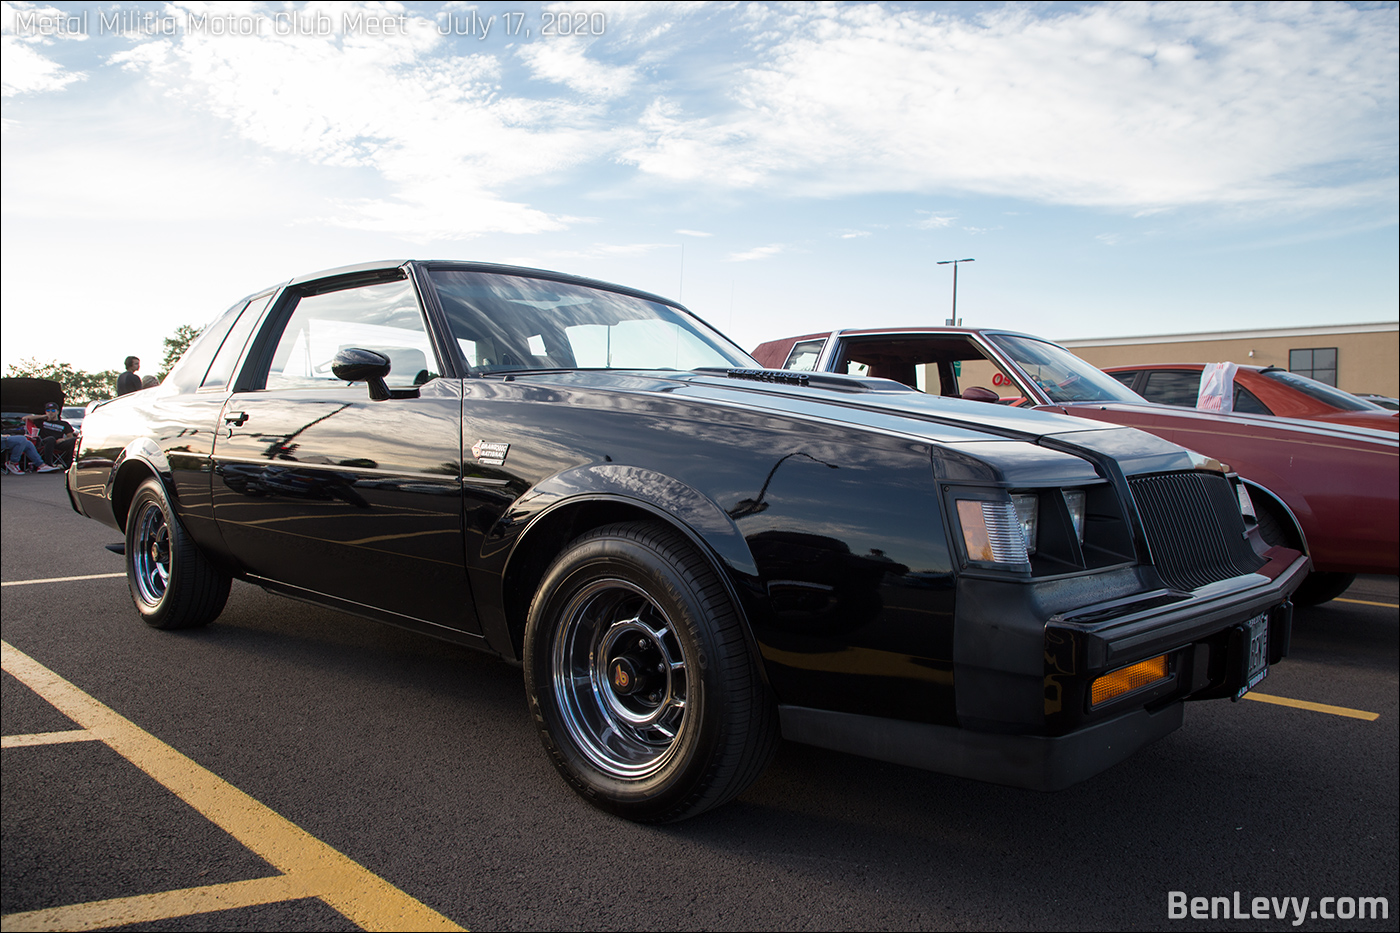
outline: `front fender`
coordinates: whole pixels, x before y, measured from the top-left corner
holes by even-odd
[[[573,468],[546,478],[514,502],[486,537],[498,549],[507,551],[500,573],[476,576],[474,585],[498,590],[478,602],[481,621],[488,640],[502,656],[519,658],[530,600],[549,565],[570,541],[589,529],[614,522],[651,518],[665,522],[690,538],[724,582],[737,609],[751,621],[763,598],[757,582],[757,563],[733,521],[713,501],[685,483],[654,471],[604,462]],[[755,658],[759,657],[750,624],[744,627]]]
[[[666,475],[639,467],[610,463],[600,463],[573,468],[545,479],[516,501],[502,518],[497,531],[508,534],[508,529],[520,529],[515,535],[515,550],[544,515],[569,501],[587,497],[604,497],[633,502],[657,510],[694,535],[716,554],[732,571],[750,577],[758,576],[756,562],[736,524],[715,502],[697,490]]]

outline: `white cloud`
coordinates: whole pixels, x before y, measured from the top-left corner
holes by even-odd
[[[726,261],[737,262],[761,260],[787,251],[787,247],[782,244],[770,244],[741,252],[731,253],[726,257]]]
[[[866,230],[847,230],[842,231],[837,234],[841,239],[855,239],[873,236],[872,231]]]
[[[920,210],[916,213],[929,215],[913,223],[914,228],[927,230],[945,228],[951,226],[956,220],[955,216]]]
[[[235,15],[267,23],[258,39],[187,32],[170,38],[131,36],[132,47],[109,60],[135,77],[137,92],[154,90],[200,116],[211,116],[282,163],[364,173],[335,200],[304,218],[418,241],[559,230],[584,221],[547,201],[550,186],[608,166],[611,177],[571,188],[578,196],[637,197],[676,185],[711,200],[766,194],[828,197],[880,192],[981,194],[1123,210],[1138,217],[1191,205],[1320,210],[1356,203],[1393,203],[1396,194],[1397,30],[1393,7],[1159,5],[1007,6],[980,13],[877,4],[784,5],[594,3],[607,16],[607,36],[506,43],[499,19],[490,43],[438,35],[439,17],[472,12],[471,3],[437,7],[312,2],[299,9],[303,20],[324,14],[338,25],[330,34],[286,35],[271,27],[278,6],[249,2],[169,4],[170,15]],[[4,36],[4,94],[61,90],[84,77],[9,34]],[[345,15],[400,17],[406,28],[381,37],[344,32]],[[928,231],[955,226],[951,211],[920,211],[912,226]],[[736,262],[772,253],[733,253]]]
[[[705,238],[711,237],[715,234],[696,230],[684,229],[676,229],[674,232],[682,235],[694,237]]]
[[[21,94],[45,92],[59,90],[73,82],[83,80],[86,75],[65,70],[61,65],[45,57],[13,36],[5,35],[0,40],[0,70],[3,74],[3,97],[11,97]]]
[[[69,70],[36,50],[35,45],[54,45],[57,41],[82,40],[87,37],[77,27],[81,20],[57,8],[26,3],[0,2],[0,26],[4,33],[0,40],[0,92],[5,97],[60,90],[72,83],[86,79],[86,74]]]
[[[1310,207],[1359,203],[1374,195],[1376,178],[1393,194],[1397,123],[1397,25],[1393,6],[1307,5],[1099,4],[1040,16],[1027,7],[1010,6],[966,20],[935,10],[852,4],[761,8],[760,55],[745,69],[725,111],[686,113],[675,102],[657,101],[640,122],[648,138],[623,154],[644,172],[686,183],[720,183],[735,188],[779,187],[817,195],[914,190],[952,190],[1070,204],[1136,209],[1181,205],[1281,204]]]
[[[676,244],[658,243],[627,243],[619,244],[595,243],[590,246],[576,249],[561,249],[545,250],[526,256],[518,256],[508,257],[506,261],[510,264],[527,266],[554,263],[564,260],[625,258],[643,256],[656,250],[677,249]]]
[[[610,65],[587,57],[585,43],[576,39],[554,39],[520,46],[517,53],[526,63],[536,78],[562,84],[588,97],[606,99],[621,97],[629,92],[639,76],[635,67]]]
[[[433,20],[406,14],[401,34],[380,36],[351,33],[279,35],[269,22],[258,39],[185,33],[173,41],[150,40],[114,57],[113,63],[139,75],[190,106],[221,117],[242,137],[269,149],[323,166],[372,169],[386,182],[381,196],[340,199],[331,216],[307,219],[388,233],[415,241],[470,237],[489,232],[527,233],[562,229],[575,219],[535,208],[509,193],[528,180],[546,177],[604,154],[613,142],[601,121],[591,122],[589,105],[563,100],[537,100],[500,94],[500,61],[488,54],[455,55],[446,50]],[[390,5],[334,6],[336,19],[356,12],[398,16]],[[260,8],[246,15],[269,17]]]

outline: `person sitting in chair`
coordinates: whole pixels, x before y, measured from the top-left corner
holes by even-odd
[[[32,442],[24,435],[5,435],[3,439],[3,449],[4,467],[9,473],[22,474],[26,471],[23,464],[27,464],[37,472],[50,472],[60,468],[46,465]]]
[[[35,447],[41,451],[44,461],[49,464],[55,464],[65,468],[71,460],[76,440],[76,434],[70,423],[60,418],[58,404],[50,402],[45,405],[45,414],[26,416],[27,430]]]

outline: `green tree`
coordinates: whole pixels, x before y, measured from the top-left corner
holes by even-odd
[[[202,333],[202,329],[187,324],[178,326],[173,336],[164,339],[164,355],[161,368],[157,375],[158,380],[163,381],[193,341]]]
[[[7,375],[13,377],[26,377],[48,379],[58,382],[63,386],[66,405],[84,405],[91,401],[112,398],[115,393],[115,384],[118,373],[114,370],[93,373],[77,370],[70,364],[53,361],[41,361],[31,358],[8,366]]]

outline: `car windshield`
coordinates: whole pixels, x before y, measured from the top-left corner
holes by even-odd
[[[570,369],[686,370],[704,367],[757,367],[746,353],[702,322],[677,308],[604,289],[514,275],[437,268],[429,273],[456,340],[469,366],[477,373]]]
[[[1382,410],[1379,406],[1348,393],[1305,376],[1285,370],[1275,369],[1266,369],[1261,372],[1265,376],[1304,393],[1322,403],[1341,410],[1356,411]]]
[[[1034,338],[1005,334],[988,334],[987,338],[1020,367],[1053,402],[1117,401],[1141,403],[1147,401],[1115,379],[1059,346]]]

